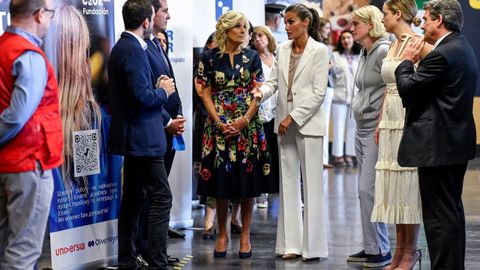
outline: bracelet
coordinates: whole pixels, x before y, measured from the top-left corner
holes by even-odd
[[[222,128],[221,127],[222,122],[220,120],[215,122],[215,127],[218,129]]]
[[[246,116],[241,116],[246,120],[247,124],[247,126],[250,122],[250,121]]]

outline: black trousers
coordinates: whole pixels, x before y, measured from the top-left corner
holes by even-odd
[[[422,202],[423,219],[427,241],[431,262],[431,269],[436,270],[464,270],[466,236],[465,227],[465,218],[463,204],[461,198],[467,163],[463,164],[431,167],[418,167],[420,189]]]
[[[148,215],[150,207],[150,202],[146,200],[141,210],[137,240],[137,248],[138,246],[137,254],[141,255],[145,258],[148,258],[148,243],[149,239],[148,228]],[[166,132],[167,150],[163,157],[164,161],[164,166],[166,171],[167,177],[169,176],[173,163],[174,158],[176,151],[172,148],[173,136]]]
[[[150,205],[148,213],[148,224],[147,224],[149,239],[146,259],[149,264],[149,269],[168,269],[167,262],[167,239],[170,211],[172,204],[172,194],[168,182],[167,175],[165,170],[163,158],[137,157],[125,157],[124,164],[124,174],[123,191],[118,224],[119,242],[119,261],[120,269],[136,269],[138,265],[136,258],[138,254],[136,241],[139,225],[139,218],[144,201],[148,201]]]

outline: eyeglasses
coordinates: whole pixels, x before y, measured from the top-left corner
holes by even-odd
[[[55,14],[55,9],[41,8],[39,9],[37,9],[34,13],[33,11],[33,15],[34,15],[39,12],[43,9],[45,13],[51,13],[50,18],[50,19],[54,19],[53,18]]]

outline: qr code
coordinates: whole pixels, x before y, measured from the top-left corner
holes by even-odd
[[[100,173],[99,154],[99,143],[98,130],[86,130],[82,131],[77,131],[73,132],[73,152],[74,172],[74,176],[77,177],[91,175]]]

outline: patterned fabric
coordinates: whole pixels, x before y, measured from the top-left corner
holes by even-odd
[[[270,171],[270,160],[264,130],[258,115],[255,115],[238,136],[226,140],[211,118],[207,118],[204,129],[202,144],[202,163],[200,173],[202,178],[198,185],[197,194],[202,195],[231,199],[257,197],[262,193],[276,192],[278,184],[272,183],[272,175]],[[253,99],[251,92],[255,83],[264,81],[260,58],[254,50],[244,49],[234,56],[232,65],[228,54],[220,54],[218,49],[203,52],[199,64],[197,82],[211,87],[211,97],[216,111],[222,122],[228,124],[245,115]]]

